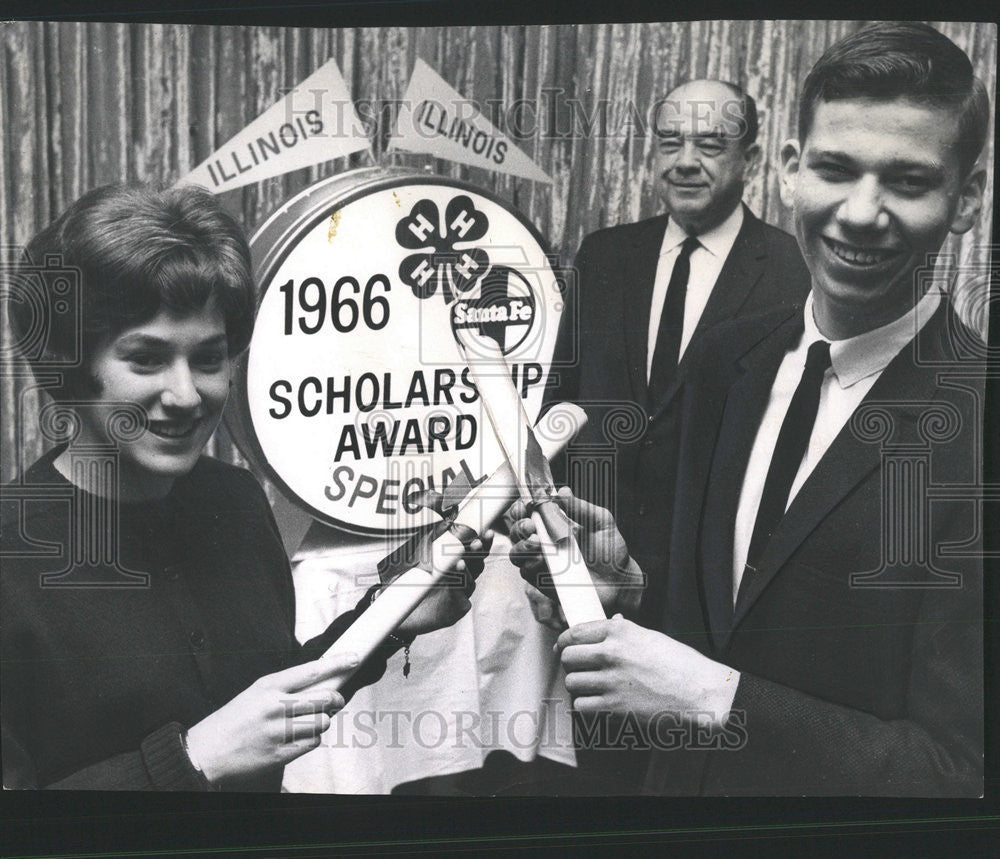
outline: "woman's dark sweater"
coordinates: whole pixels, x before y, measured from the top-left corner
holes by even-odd
[[[118,505],[118,571],[106,559],[113,556],[98,544],[110,531],[105,525],[95,536],[74,534],[73,503],[109,503],[75,489],[53,467],[58,448],[40,459],[3,498],[0,605],[3,781],[7,788],[202,790],[209,787],[184,754],[180,733],[223,705],[258,678],[319,655],[357,618],[360,608],[341,616],[321,635],[302,646],[294,638],[294,594],[288,561],[265,494],[250,473],[203,456],[162,501]],[[345,696],[380,677],[395,646],[386,645],[370,658],[343,691]],[[224,787],[239,790],[279,790],[283,768],[278,767],[251,780]]]

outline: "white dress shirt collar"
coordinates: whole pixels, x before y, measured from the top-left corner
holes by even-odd
[[[697,236],[702,247],[714,256],[723,260],[727,257],[743,224],[744,215],[742,202],[724,221],[715,227]],[[660,256],[670,253],[680,246],[689,234],[671,217],[668,221],[660,251]]]
[[[916,335],[933,315],[940,303],[940,292],[932,286],[918,303],[902,316],[884,326],[847,339],[829,341],[832,368],[840,387],[847,388],[868,377],[883,370]],[[813,293],[809,292],[804,309],[804,321],[805,329],[803,342],[807,344],[820,340],[828,340],[817,328],[813,314]]]
[[[932,315],[940,303],[940,295],[934,290],[927,293],[912,309],[896,320],[878,329],[844,340],[830,341],[818,330],[813,317],[813,300],[811,292],[804,307],[805,330],[797,345],[787,352],[778,368],[747,464],[736,514],[733,548],[733,599],[737,598],[764,487],[782,424],[802,375],[810,345],[821,339],[831,343],[832,371],[825,374],[817,407],[816,417],[803,459],[790,488],[788,500],[789,505],[894,357],[902,351]]]
[[[696,330],[744,220],[743,206],[739,205],[728,218],[715,228],[697,237],[700,244],[690,255],[690,271],[686,291],[679,357],[683,356]],[[665,299],[673,269],[687,234],[673,218],[668,220],[658,259],[651,300],[647,342],[646,379],[650,378],[653,360]]]

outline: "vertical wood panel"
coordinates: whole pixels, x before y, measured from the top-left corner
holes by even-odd
[[[4,367],[0,384],[0,436],[0,480],[14,473],[16,466],[12,455],[18,443],[14,432],[15,400],[17,391],[12,379],[5,377],[8,368]],[[11,171],[8,161],[10,157],[9,134],[0,134],[0,265],[10,265],[15,251],[7,245],[7,238],[13,231],[9,223],[12,190],[9,178]],[[0,114],[6,122],[12,115],[12,107],[9,102],[11,89],[8,65],[10,58],[7,43],[14,28],[8,25],[3,35],[4,57],[0,59]],[[8,325],[5,306],[0,305],[0,335],[5,345],[8,341]],[[11,369],[21,363],[13,356],[9,356]]]
[[[65,174],[53,178],[63,186],[63,206],[68,205],[90,187],[88,147],[85,143],[88,139],[88,128],[86,120],[87,80],[81,65],[85,42],[85,24],[60,25],[59,63],[58,68],[61,111],[63,119],[62,137]]]
[[[124,25],[86,24],[86,44],[84,54],[84,65],[87,81],[94,89],[93,95],[85,101],[88,113],[88,127],[96,132],[90,137],[88,149],[92,185],[127,181],[126,148],[123,144],[123,136],[131,118],[127,113],[128,106],[124,95],[125,83],[130,71],[124,63],[124,54],[131,40],[124,36]]]
[[[655,101],[681,82],[700,76],[721,77],[746,87],[758,100],[764,163],[747,190],[746,200],[764,219],[788,228],[790,215],[780,203],[777,166],[781,142],[795,133],[795,104],[803,75],[827,46],[862,24],[844,21],[709,21],[578,26],[304,29],[19,22],[3,26],[0,101],[5,130],[0,141],[0,243],[19,246],[86,190],[109,181],[153,181],[169,184],[207,156],[330,58],[335,57],[354,99],[377,106],[402,97],[416,58],[424,59],[463,96],[483,104],[499,97],[503,122],[513,120],[512,106],[523,100],[533,113],[514,143],[554,178],[551,187],[410,153],[383,154],[396,111],[377,110],[372,129],[374,154],[382,162],[435,170],[474,182],[512,202],[537,224],[554,249],[569,261],[585,232],[658,212],[650,122]],[[221,201],[252,230],[284,199],[322,177],[372,162],[361,153],[222,195]],[[971,232],[946,242],[944,269],[973,322],[985,308],[983,271],[988,263],[991,224],[989,208]],[[940,21],[935,25],[969,53],[995,104],[996,27]],[[16,408],[21,388],[5,379],[0,396],[5,418]],[[237,459],[231,443],[221,431],[215,443],[218,456]],[[0,438],[6,452],[13,441],[12,421],[5,420]],[[0,478],[10,479],[12,459],[4,454]],[[29,438],[25,447],[40,450],[40,439]],[[995,143],[991,134],[986,158],[992,159]],[[986,200],[993,200],[990,174]]]

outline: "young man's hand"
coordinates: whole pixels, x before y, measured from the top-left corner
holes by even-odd
[[[609,711],[622,715],[630,713],[644,725],[663,711],[676,714],[684,721],[708,716],[713,724],[722,726],[729,715],[740,673],[663,634],[638,625],[617,615],[611,619],[578,624],[562,633],[556,643],[566,675],[566,686],[573,699],[575,709],[582,713]]]
[[[562,487],[555,498],[570,519],[580,526],[576,534],[578,544],[605,610],[632,612],[638,607],[644,582],[642,571],[632,558],[610,512],[605,509],[576,498],[568,488]],[[512,543],[510,558],[527,582],[551,600],[556,599],[551,577],[560,571],[549,571],[534,524],[523,502],[518,502],[509,509],[506,519],[511,522],[510,533]],[[540,599],[534,596],[532,605],[535,616],[539,616]]]

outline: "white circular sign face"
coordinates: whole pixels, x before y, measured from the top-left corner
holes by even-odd
[[[468,366],[470,358],[455,341],[497,343],[503,354],[503,368],[477,364],[478,372],[509,374],[531,420],[538,413],[562,304],[555,273],[532,230],[502,204],[456,183],[420,178],[410,182],[397,178],[331,207],[286,240],[288,248],[267,278],[246,363],[246,409],[265,465],[293,497],[319,518],[362,533],[408,529],[437,519],[416,498],[426,490],[440,491],[457,478],[476,484],[502,464],[503,458]]]

